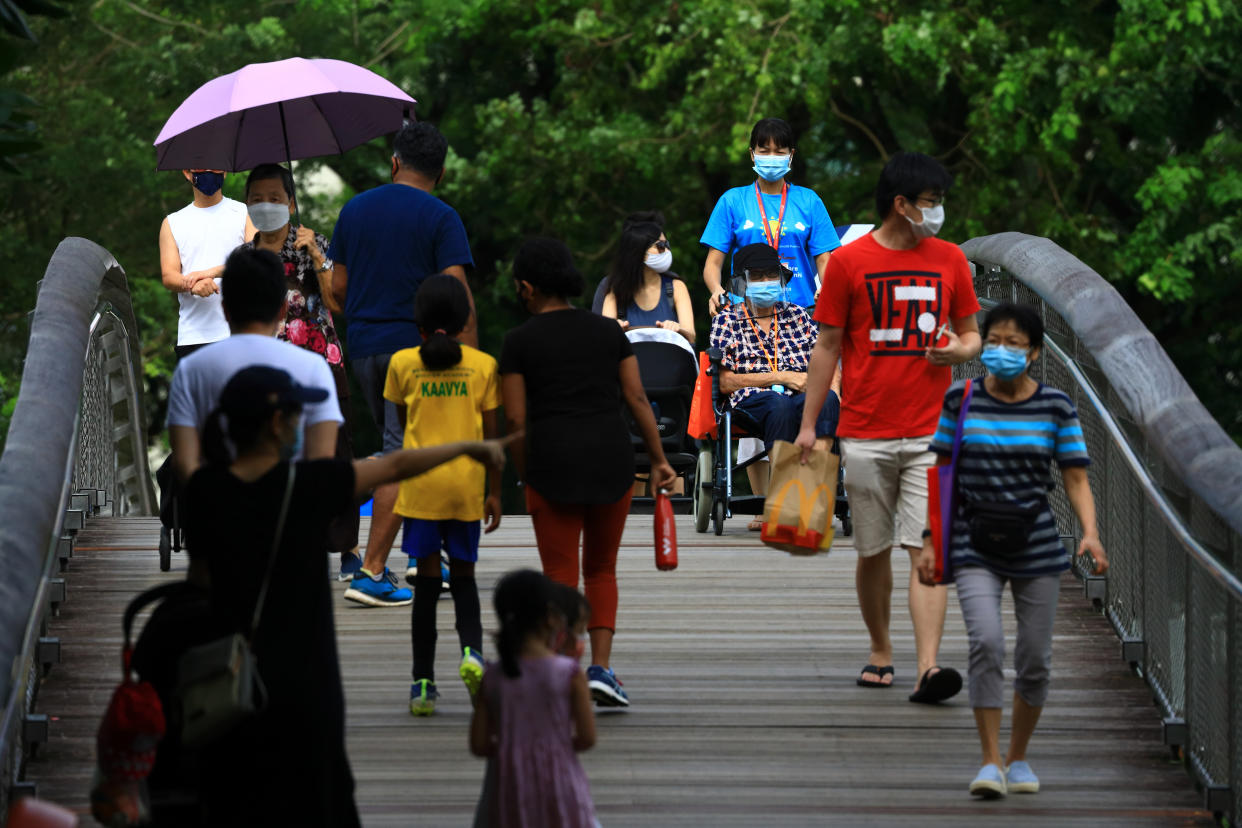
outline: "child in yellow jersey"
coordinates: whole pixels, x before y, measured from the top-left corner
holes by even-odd
[[[413,679],[409,706],[412,715],[431,715],[438,695],[433,670],[436,636],[436,605],[441,589],[440,549],[445,549],[449,562],[449,580],[462,656],[459,673],[473,699],[483,675],[481,614],[474,569],[478,554],[481,520],[487,520],[487,533],[500,525],[500,475],[492,474],[489,482],[485,466],[464,456],[401,483],[395,512],[404,517],[402,549],[409,555],[411,566],[406,578],[415,586],[412,616]],[[455,341],[469,317],[469,300],[464,286],[453,276],[437,275],[426,279],[415,296],[414,317],[424,341],[421,346],[396,352],[390,362],[383,396],[395,404],[405,427],[403,448],[425,447],[461,440],[475,440],[498,434],[499,377],[495,358]]]

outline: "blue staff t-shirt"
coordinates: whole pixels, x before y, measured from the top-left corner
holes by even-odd
[[[790,184],[788,192],[779,252],[782,262],[794,273],[788,287],[788,301],[803,307],[814,305],[817,273],[813,258],[840,247],[840,241],[827,211],[820,197],[811,189]],[[715,206],[700,242],[730,256],[740,248],[753,243],[767,243],[756,195],[755,183],[725,191]],[[780,211],[781,197],[780,193],[772,195],[762,194],[764,208],[773,236]]]
[[[387,184],[356,195],[341,209],[327,256],[347,267],[348,279],[344,310],[348,320],[348,348],[351,359],[390,353],[422,344],[412,315],[415,294],[424,279],[454,265],[471,266],[473,262],[464,226],[456,211],[428,192],[403,184]]]

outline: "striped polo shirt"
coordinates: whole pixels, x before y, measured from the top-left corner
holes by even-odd
[[[1051,470],[1054,459],[1060,468],[1090,465],[1083,434],[1073,403],[1065,393],[1041,384],[1029,399],[1015,403],[1003,402],[987,394],[982,379],[976,379],[964,426],[956,476],[959,489],[959,514],[955,516],[950,550],[954,567],[983,566],[1001,576],[1030,577],[1058,573],[1069,568],[1069,556],[1062,543],[1046,494],[1056,486]],[[1007,501],[1026,506],[1039,503],[1042,507],[1026,547],[1002,558],[978,554],[972,547],[965,511],[970,501]],[[947,391],[937,430],[929,448],[941,456],[950,455],[964,390],[964,381],[956,381]]]

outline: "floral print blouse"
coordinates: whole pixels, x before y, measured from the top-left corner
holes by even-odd
[[[277,331],[277,338],[322,355],[333,369],[342,366],[342,350],[331,313],[322,300],[316,268],[309,252],[295,247],[297,227],[290,223],[285,241],[278,255],[284,265],[286,278],[288,311]],[[328,239],[315,232],[315,243],[322,254],[328,249]],[[254,238],[243,246],[256,248],[259,237],[257,233]]]

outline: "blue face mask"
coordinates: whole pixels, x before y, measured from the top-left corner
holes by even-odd
[[[207,171],[193,172],[192,177],[193,186],[205,195],[212,196],[221,189],[224,181],[224,173]]]
[[[280,455],[281,460],[293,460],[299,458],[303,453],[305,440],[302,420],[300,417],[296,423],[294,441],[290,444],[282,444]]]
[[[770,280],[766,281],[752,282],[747,284],[745,293],[746,297],[758,308],[769,308],[784,298],[785,289],[780,280]]]
[[[980,359],[989,373],[1000,379],[1011,380],[1021,375],[1027,369],[1027,357],[1030,349],[1010,348],[1006,346],[995,344],[985,344]]]
[[[755,155],[753,170],[766,181],[773,182],[780,180],[790,171],[791,161],[791,155]]]

